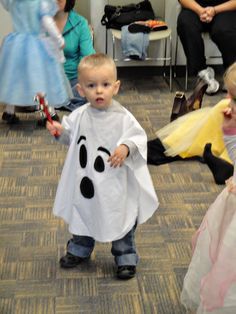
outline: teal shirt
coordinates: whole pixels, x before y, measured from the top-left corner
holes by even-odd
[[[65,72],[69,80],[76,79],[78,74],[77,72],[77,68],[80,61],[83,57],[95,53],[92,40],[89,26],[87,20],[73,10],[69,12],[68,19],[64,28],[63,32],[63,36],[65,40],[65,44],[64,53],[66,61],[64,65]]]

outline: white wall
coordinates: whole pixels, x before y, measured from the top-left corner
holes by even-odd
[[[91,10],[90,14],[91,24],[94,30],[94,42],[95,50],[98,52],[105,52],[105,28],[101,23],[101,19],[103,15],[104,11],[104,7],[107,2],[107,0],[90,0],[90,10]]]

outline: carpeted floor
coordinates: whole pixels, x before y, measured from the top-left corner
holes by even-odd
[[[60,269],[58,262],[60,256],[64,253],[69,234],[63,221],[54,217],[51,210],[67,147],[55,143],[46,130],[36,126],[37,113],[18,113],[22,123],[16,126],[10,126],[1,121],[0,126],[0,277],[0,314],[61,314],[94,313],[104,314],[115,313],[129,314],[134,313],[179,314],[186,313],[179,300],[183,280],[191,255],[190,240],[195,230],[199,225],[209,205],[224,187],[216,185],[206,165],[196,161],[176,162],[160,166],[150,166],[150,171],[160,203],[159,211],[146,223],[138,227],[136,234],[137,247],[141,258],[137,270],[136,278],[126,281],[117,280],[114,274],[114,264],[110,249],[110,244],[97,244],[91,260],[75,269],[67,271]],[[174,81],[173,93],[169,92],[168,86],[161,76],[137,78],[126,73],[122,78],[122,85],[117,99],[134,114],[146,131],[149,139],[154,138],[156,130],[168,123],[175,90],[182,88]],[[204,106],[213,105],[225,95],[221,93],[212,97],[204,96]],[[69,113],[59,112],[59,116]]]

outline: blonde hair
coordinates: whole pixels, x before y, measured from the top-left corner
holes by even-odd
[[[114,71],[115,81],[117,78],[117,71],[115,63],[113,59],[107,55],[102,53],[94,53],[96,54],[89,55],[84,57],[80,62],[78,68],[79,77],[85,69],[90,69],[96,67],[100,67],[106,65],[108,65],[112,67]]]
[[[236,62],[234,62],[226,71],[224,75],[224,82],[227,89],[230,93],[230,94],[234,93],[233,94],[232,96],[236,97]]]

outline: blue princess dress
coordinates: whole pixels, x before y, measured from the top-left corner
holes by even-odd
[[[59,107],[63,104],[69,101],[70,91],[61,61],[59,49],[55,38],[49,35],[51,32],[46,30],[42,22],[44,16],[53,17],[57,11],[57,6],[54,0],[0,0],[5,9],[9,11],[12,18],[14,31],[5,37],[0,50],[0,102],[8,105],[25,106],[29,106],[34,105],[34,97],[36,93],[41,92],[46,94],[49,104],[54,107]]]

